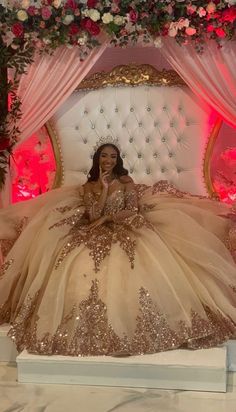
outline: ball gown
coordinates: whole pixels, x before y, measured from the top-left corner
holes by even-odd
[[[153,353],[181,347],[193,349],[212,347],[236,336],[236,267],[234,256],[236,246],[235,213],[230,207],[214,200],[181,192],[163,180],[153,186],[137,185],[128,186],[118,181],[107,198],[104,209],[99,211],[98,202],[99,192],[85,196],[83,186],[56,189],[33,200],[14,205],[0,211],[0,228],[1,250],[5,258],[0,270],[0,323],[11,323],[9,335],[16,343],[18,350],[26,349],[31,353],[51,355],[56,354],[75,356],[133,354]],[[113,215],[114,219],[92,229],[89,225],[89,216],[96,209],[96,213]],[[134,212],[129,217],[116,219],[122,211]]]

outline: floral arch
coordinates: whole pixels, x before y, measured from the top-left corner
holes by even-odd
[[[0,40],[1,44],[0,63],[0,95],[1,99],[0,116],[0,186],[3,187],[6,175],[9,155],[15,145],[20,143],[45,123],[82,80],[109,44],[124,47],[132,42],[157,46],[173,67],[191,88],[209,104],[229,123],[236,126],[236,76],[234,66],[236,55],[235,33],[236,29],[236,0],[133,0],[57,0],[2,0],[0,7]],[[9,78],[6,71],[10,71]]]

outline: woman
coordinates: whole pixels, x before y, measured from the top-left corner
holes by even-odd
[[[236,266],[230,252],[224,243],[231,230],[229,207],[218,202],[181,193],[163,181],[151,187],[135,185],[125,169],[117,147],[110,143],[100,146],[94,155],[92,167],[85,187],[60,189],[21,205],[16,205],[0,213],[0,219],[6,222],[0,232],[4,247],[12,247],[2,267],[0,278],[0,288],[1,322],[10,322],[12,326],[9,333],[20,351],[25,348],[34,353],[42,354],[83,355],[118,355],[151,353],[180,347],[197,348],[209,347],[219,344],[236,335]],[[24,229],[16,241],[22,209],[25,209]]]

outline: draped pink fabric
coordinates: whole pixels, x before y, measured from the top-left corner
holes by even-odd
[[[76,87],[84,78],[107,47],[107,41],[104,40],[101,47],[93,49],[85,61],[81,62],[79,54],[79,49],[76,47],[70,49],[64,46],[57,49],[52,56],[46,54],[42,55],[37,54],[32,65],[29,66],[27,73],[21,76],[17,93],[21,100],[22,104],[21,108],[22,116],[18,124],[21,133],[18,145],[42,127],[64,101],[69,97]],[[4,188],[1,194],[1,200],[2,206],[6,207],[11,201],[11,180],[8,172],[8,174]]]
[[[194,92],[206,101],[210,105],[232,126],[236,127],[236,72],[235,68],[236,56],[236,41],[225,41],[223,47],[219,48],[217,44],[212,40],[205,43],[203,55],[197,52],[192,44],[181,46],[177,44],[175,39],[167,38],[163,40],[164,45],[160,50],[163,55]]]
[[[19,143],[28,138],[31,134],[39,129],[55,112],[58,108],[71,94],[76,87],[83,79],[106,48],[106,42],[99,48],[94,48],[85,61],[81,62],[78,48],[73,48],[69,49],[65,47],[61,47],[55,51],[53,55],[37,55],[34,62],[29,68],[26,75],[21,76],[18,92],[22,102],[21,110],[23,115],[18,124],[21,134]]]

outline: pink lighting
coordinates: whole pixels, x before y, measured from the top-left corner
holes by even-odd
[[[53,185],[55,174],[56,166],[53,152],[50,140],[47,133],[46,128],[42,128],[40,131],[33,135],[19,146],[13,153],[13,157],[11,161],[12,181],[13,181],[12,188],[12,201],[13,203],[33,198],[51,189]]]

